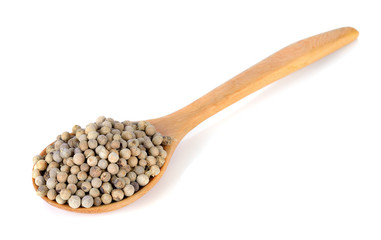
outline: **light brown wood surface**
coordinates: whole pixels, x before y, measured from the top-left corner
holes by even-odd
[[[350,27],[344,27],[327,32],[299,41],[284,48],[260,62],[228,81],[213,90],[187,106],[173,113],[160,118],[149,120],[156,128],[160,132],[164,135],[170,136],[175,140],[170,146],[166,146],[165,149],[168,153],[165,164],[161,169],[160,174],[155,177],[144,187],[132,196],[118,202],[114,202],[108,205],[102,205],[97,207],[72,209],[67,205],[61,205],[44,197],[42,198],[53,206],[70,211],[84,213],[100,213],[115,210],[125,206],[133,202],[141,197],[147,192],[157,183],[164,173],[177,146],[185,135],[196,126],[206,119],[248,95],[289,74],[308,65],[333,52],[353,41],[358,37],[358,31]],[[45,149],[41,153],[42,157],[46,154]],[[36,190],[37,186],[33,183]]]

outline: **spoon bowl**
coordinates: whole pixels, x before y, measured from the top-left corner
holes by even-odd
[[[160,179],[166,170],[173,154],[176,148],[184,136],[191,130],[206,119],[248,95],[291,73],[296,71],[308,65],[333,52],[355,40],[358,36],[358,31],[350,27],[344,27],[323,33],[301,40],[282,49],[248,69],[185,107],[173,113],[160,118],[148,120],[163,136],[169,136],[173,139],[172,144],[163,147],[167,152],[166,160],[158,175],[150,179],[149,183],[138,191],[133,195],[118,202],[114,202],[110,204],[87,208],[82,207],[75,209],[71,208],[68,204],[61,205],[54,201],[50,200],[46,197],[41,197],[48,203],[58,208],[74,212],[85,213],[98,213],[112,211],[128,205],[141,197],[151,189]],[[41,157],[46,155],[45,149],[40,153]],[[33,185],[36,191],[38,189],[33,180]]]

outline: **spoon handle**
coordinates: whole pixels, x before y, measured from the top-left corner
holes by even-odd
[[[226,82],[190,104],[179,110],[169,115],[165,116],[166,120],[171,122],[171,127],[180,139],[193,128],[206,119],[248,95],[289,74],[308,65],[333,52],[355,40],[358,36],[358,31],[350,27],[344,27],[316,35],[302,40],[292,44],[282,49]]]

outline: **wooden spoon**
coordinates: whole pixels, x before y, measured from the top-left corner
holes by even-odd
[[[121,201],[95,207],[87,208],[82,207],[75,209],[70,208],[67,204],[61,205],[54,201],[49,200],[46,196],[42,198],[53,206],[66,210],[81,213],[98,213],[112,211],[128,205],[141,197],[146,193],[157,183],[164,173],[168,166],[169,161],[177,146],[185,135],[192,129],[206,119],[248,95],[281,78],[316,61],[353,41],[357,38],[359,33],[356,29],[349,27],[344,27],[327,32],[301,40],[284,48],[255,65],[228,81],[213,90],[187,106],[173,113],[160,118],[149,120],[162,135],[170,136],[174,139],[173,143],[165,148],[168,154],[165,163],[161,169],[160,174],[150,180],[148,184],[133,195]],[[47,151],[43,150],[41,156],[45,155]],[[33,182],[34,187],[37,191],[37,187]]]

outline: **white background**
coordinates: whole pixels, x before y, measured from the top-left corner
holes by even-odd
[[[0,1],[0,66],[1,142],[0,239],[7,239],[185,239],[381,239],[381,233],[381,90],[380,67],[381,17],[377,1],[186,1]],[[32,157],[37,154],[59,134],[77,124],[84,126],[101,114],[119,120],[151,119],[170,113],[188,104],[230,78],[283,47],[303,38],[343,26],[353,26],[359,30],[360,36],[356,42],[254,94],[205,121],[187,135],[176,151],[163,178],[147,195],[123,209],[99,215],[86,215],[71,213],[52,207],[35,195],[31,180]]]

